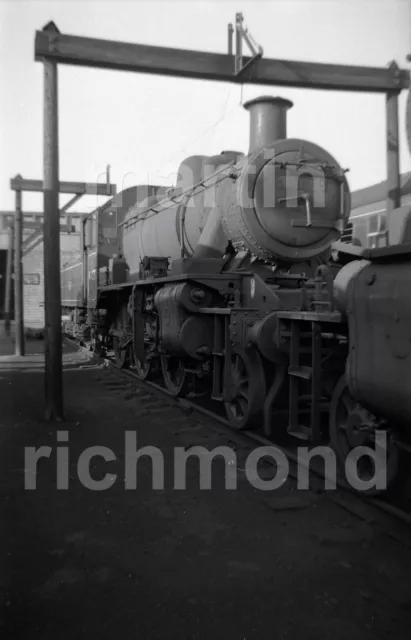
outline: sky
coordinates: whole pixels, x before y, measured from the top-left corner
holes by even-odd
[[[264,57],[383,67],[395,59],[401,68],[409,67],[404,57],[411,52],[411,0],[234,0],[223,1],[169,0],[89,1],[71,0],[37,1],[0,1],[0,210],[14,209],[14,196],[9,187],[10,178],[19,173],[26,178],[43,179],[43,64],[34,61],[34,36],[52,19],[62,33],[154,45],[227,53],[227,23],[234,21],[236,12],[242,11],[246,25],[258,44],[264,48]],[[248,115],[241,105],[250,98],[268,94],[292,99],[294,106],[288,113],[288,135],[313,141],[327,149],[344,168],[349,168],[348,179],[352,190],[383,180],[386,174],[385,99],[384,95],[296,89],[192,80],[59,65],[59,114],[60,180],[93,182],[105,180],[106,165],[111,164],[111,178],[119,190],[135,184],[174,184],[179,163],[187,156],[197,154],[214,155],[224,149],[248,151]],[[400,122],[401,172],[411,171],[411,157],[406,143],[405,126],[406,91],[399,100]],[[42,195],[24,193],[23,209],[42,210]],[[105,201],[88,195],[73,210],[88,211]],[[60,196],[61,207],[69,196]]]

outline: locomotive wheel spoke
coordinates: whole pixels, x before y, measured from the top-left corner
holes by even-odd
[[[248,397],[244,397],[246,396],[238,398],[238,403],[240,407],[242,415],[243,416],[247,415],[246,414],[248,403]]]
[[[170,394],[174,396],[174,397],[186,395],[188,390],[189,382],[188,376],[184,369],[184,364],[181,359],[174,357],[161,357],[161,364],[163,375],[165,385]]]
[[[152,337],[152,333],[150,323],[150,317],[148,313],[143,312],[144,328],[143,344],[144,346],[145,360],[140,360],[136,356],[133,342],[132,348],[134,368],[137,375],[143,381],[153,377],[157,369],[156,365],[157,365],[156,359],[148,359],[148,355],[154,350],[154,346]]]
[[[352,398],[346,394],[344,394],[341,399],[344,407],[347,412],[347,414],[351,414],[355,408],[355,404]]]
[[[118,313],[115,319],[114,326],[116,333],[113,338],[113,343],[116,362],[122,368],[127,368],[130,366],[129,347],[123,348],[124,345],[131,334],[130,319],[127,309],[127,305],[123,304]]]
[[[239,385],[238,390],[238,395],[239,397],[245,399],[248,403],[249,397],[249,393],[247,385],[247,382],[243,383],[241,384],[243,385]]]
[[[231,385],[232,397],[229,401],[225,402],[225,406],[228,420],[232,426],[238,429],[250,429],[262,424],[262,409],[265,398],[265,390],[266,386],[264,370],[262,362],[258,352],[251,350],[246,350],[236,349],[233,354],[232,358],[231,373]]]
[[[150,363],[140,361],[140,360],[135,357],[133,345],[130,345],[130,351],[129,349],[130,359],[130,366],[134,368],[136,374],[141,380],[145,380],[149,377],[151,366],[150,368]]]
[[[134,363],[136,373],[141,380],[146,380],[149,376],[151,372],[151,363],[149,362],[142,362],[141,360],[135,359],[135,365]]]
[[[134,353],[134,349],[132,346],[131,351],[133,355],[133,362],[136,373],[140,380],[144,380],[148,379],[151,375],[153,371],[153,365],[152,361],[141,361],[140,359],[136,358]],[[146,347],[144,351],[147,351]]]
[[[378,427],[375,417],[357,403],[350,394],[344,375],[335,387],[330,408],[329,436],[331,445],[337,456],[339,466],[345,471],[347,456],[358,446],[371,446],[374,450],[375,436]],[[388,429],[387,434],[386,469],[386,489],[391,484],[397,475],[399,468],[399,449],[392,429]],[[367,455],[362,455],[357,462],[357,473],[360,480],[366,481],[374,479],[375,469],[375,460]],[[373,486],[364,492],[372,496],[382,491]]]

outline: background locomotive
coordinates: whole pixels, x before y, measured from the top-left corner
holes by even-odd
[[[350,193],[344,170],[327,151],[309,141],[286,137],[286,113],[293,103],[280,98],[262,97],[244,104],[250,115],[250,147],[247,155],[229,150],[212,157],[196,156],[188,158],[180,165],[176,187],[140,186],[125,190],[84,221],[80,261],[62,271],[63,313],[71,315],[65,329],[76,336],[90,332],[95,348],[113,349],[119,366],[133,366],[141,379],[161,375],[169,392],[176,396],[201,391],[224,405],[230,425],[241,430],[263,425],[267,436],[285,426],[293,436],[316,443],[330,438],[342,462],[354,445],[373,443],[377,429],[389,429],[389,481],[398,471],[399,449],[411,417],[411,301],[408,288],[411,281],[411,244],[407,244],[407,224],[411,211],[403,208],[394,213],[397,246],[371,250],[337,242],[347,225],[350,211]]]

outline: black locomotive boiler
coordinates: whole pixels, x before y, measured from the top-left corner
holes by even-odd
[[[372,250],[337,242],[347,226],[350,210],[350,193],[344,170],[326,150],[309,141],[286,137],[287,111],[293,104],[281,98],[262,97],[244,104],[250,115],[250,146],[248,154],[227,150],[213,157],[191,156],[181,163],[175,188],[140,186],[122,192],[86,220],[82,243],[82,261],[62,271],[63,313],[69,316],[67,329],[78,336],[90,332],[95,348],[113,349],[119,366],[132,366],[141,379],[161,375],[168,391],[175,396],[199,390],[224,405],[229,423],[240,430],[263,425],[267,436],[284,427],[294,436],[312,443],[331,440],[342,462],[353,446],[373,442],[379,429],[388,429],[390,481],[398,471],[399,443],[405,444],[411,416],[411,307],[409,287],[411,280],[411,244],[402,241],[394,247]],[[406,222],[411,212],[402,210],[397,214]],[[339,261],[331,259],[338,251]]]

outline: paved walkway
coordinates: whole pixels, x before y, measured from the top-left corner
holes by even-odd
[[[25,356],[15,356],[15,350],[14,327],[11,327],[11,335],[6,337],[3,321],[0,326],[0,371],[7,369],[14,370],[18,369],[20,370],[38,368],[44,368],[44,352],[45,344],[44,339],[25,338]],[[83,363],[90,359],[91,355],[85,349],[79,350],[75,346],[65,340],[63,343],[63,364],[65,367],[79,363]]]
[[[6,336],[4,325],[4,320],[0,320],[0,357],[5,356],[14,355],[15,351],[15,327],[14,322],[11,323],[10,332],[10,336]],[[26,354],[31,355],[44,353],[44,340],[40,339],[29,338],[25,337],[25,350]],[[35,335],[34,331],[29,335]]]
[[[7,368],[0,370],[0,535],[0,587],[4,604],[0,637],[6,639],[70,640],[74,638],[135,639],[310,640],[372,640],[409,638],[411,615],[411,548],[388,535],[372,511],[360,507],[360,518],[342,508],[323,493],[300,493],[290,479],[276,493],[255,490],[245,478],[241,447],[237,452],[238,490],[224,491],[224,461],[214,461],[213,490],[199,490],[199,462],[192,458],[187,465],[187,490],[174,490],[174,447],[236,445],[223,429],[212,432],[195,418],[120,380],[107,369],[79,362],[64,371],[66,422],[57,424],[43,422],[43,373],[39,370],[16,371],[10,359]],[[151,458],[142,456],[137,464],[137,489],[125,489],[125,431],[137,432],[138,449],[145,445],[158,446],[164,457],[164,489],[153,490]],[[79,479],[78,460],[86,448],[96,445],[110,448],[115,457],[107,463],[102,457],[91,458],[90,475],[98,482],[112,476],[105,491],[87,489]],[[42,458],[34,475],[24,461],[25,447],[50,446],[51,456]],[[24,479],[31,486],[36,477],[37,490],[25,490]],[[56,466],[61,486],[68,487],[57,490]],[[262,469],[263,477],[268,478],[273,471]],[[67,440],[56,440],[60,430]]]

